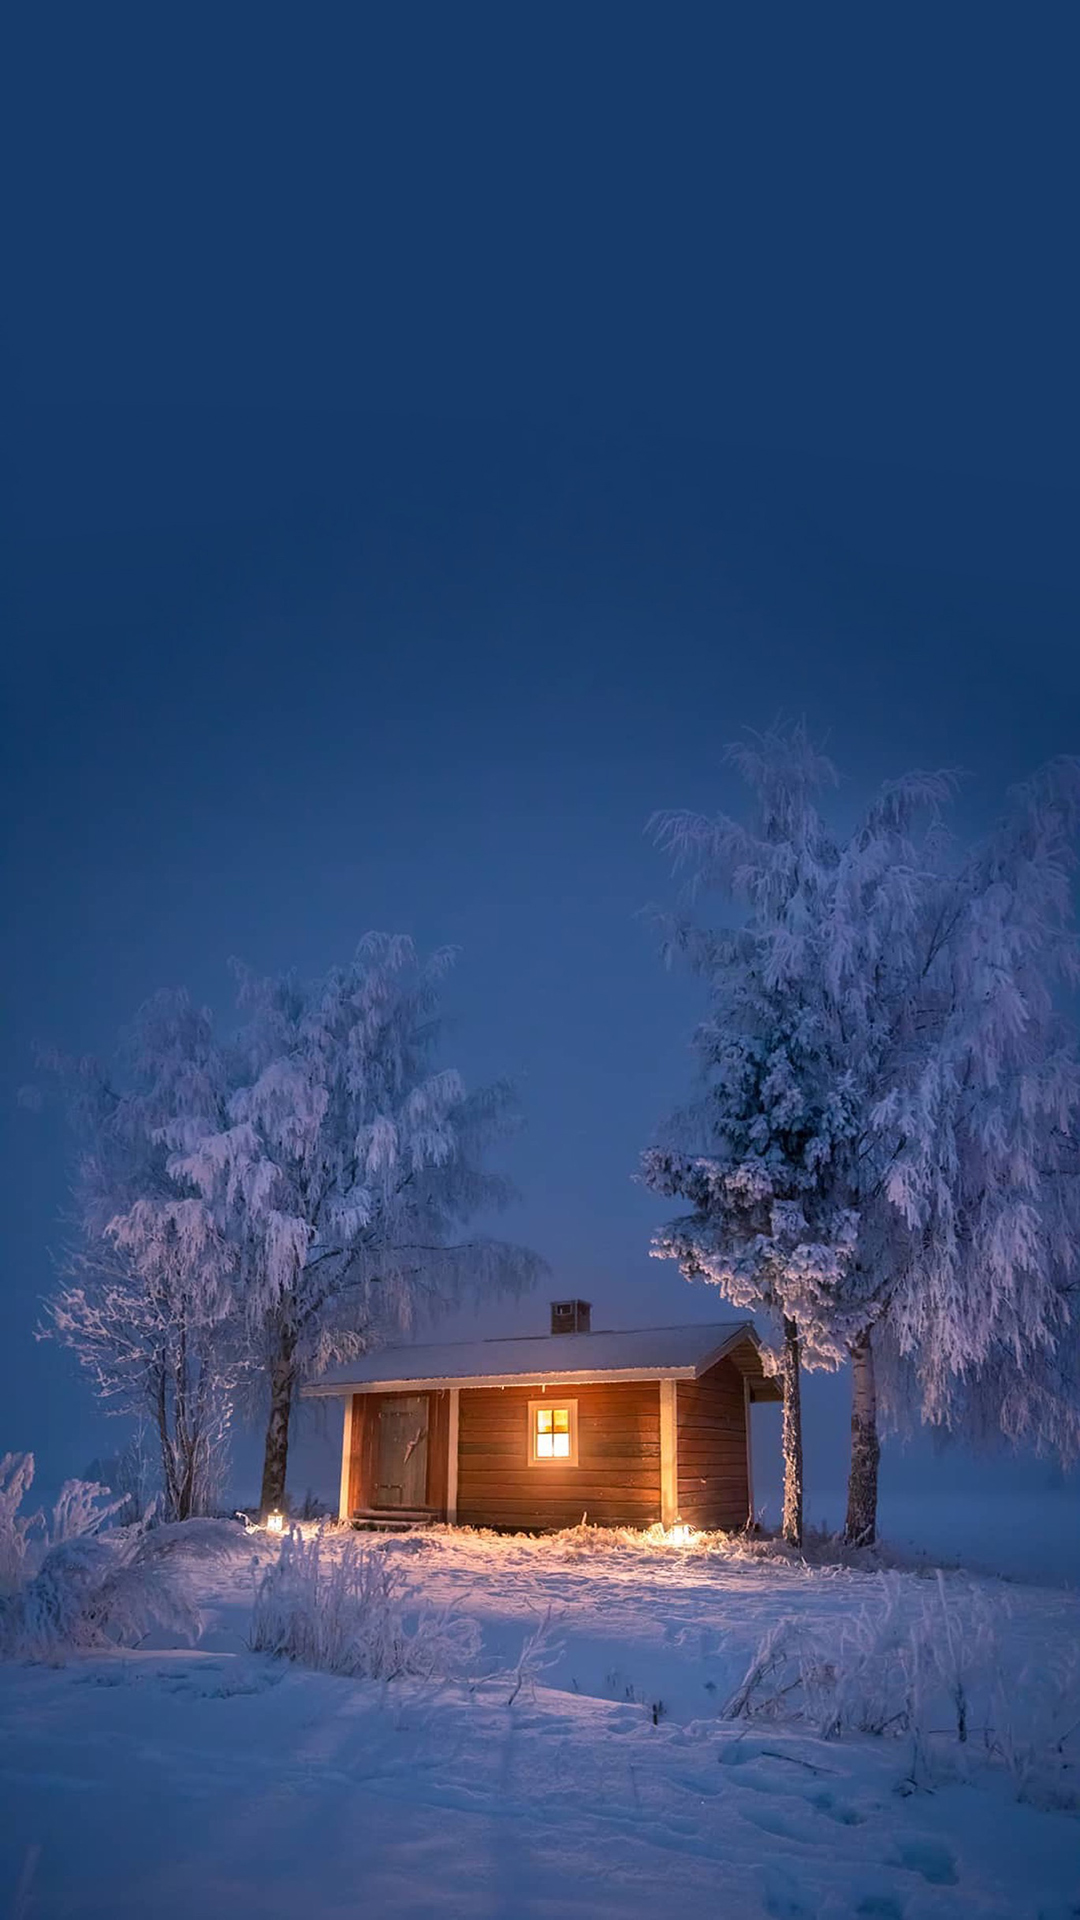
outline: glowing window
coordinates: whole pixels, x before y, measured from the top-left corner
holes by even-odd
[[[571,1465],[577,1465],[577,1403],[544,1399],[529,1402],[529,1464],[561,1463]]]

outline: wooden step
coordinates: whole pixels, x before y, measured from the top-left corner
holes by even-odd
[[[355,1509],[350,1516],[350,1523],[355,1530],[402,1532],[430,1526],[436,1523],[439,1516],[434,1510],[422,1509],[379,1509]]]

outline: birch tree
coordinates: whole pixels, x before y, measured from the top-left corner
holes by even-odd
[[[1000,823],[962,860],[937,900],[937,925],[947,927],[915,1005],[919,1045],[908,1045],[871,1117],[889,1207],[903,1222],[906,1261],[881,1315],[889,1409],[902,1412],[905,1389],[927,1421],[977,1437],[992,1430],[1009,1441],[1074,1459],[1080,1452],[1080,1070],[1070,992],[1080,977],[1072,888],[1080,814],[1080,764],[1062,759],[1013,790]]]
[[[836,1292],[853,1253],[857,1222],[824,1170],[845,1153],[854,1123],[846,1087],[836,1084],[825,1033],[811,1003],[791,991],[791,981],[833,867],[832,849],[812,797],[833,771],[799,730],[788,737],[767,736],[758,752],[730,750],[754,788],[755,808],[748,824],[673,813],[655,817],[655,835],[691,873],[691,898],[711,884],[748,909],[743,924],[727,931],[703,929],[686,917],[668,924],[668,955],[683,955],[707,984],[710,1012],[695,1034],[700,1093],[667,1127],[665,1140],[643,1156],[643,1179],[654,1191],[688,1200],[692,1211],[656,1233],[653,1254],[677,1260],[685,1277],[715,1283],[735,1306],[765,1315],[779,1341],[783,1384],[784,1538],[797,1546],[803,1535],[803,1484],[800,1367],[838,1364],[839,1344],[811,1303]]]
[[[181,1520],[213,1510],[223,1476],[224,1453],[234,1402],[239,1360],[233,1335],[236,1266],[233,1251],[200,1196],[171,1173],[163,1130],[183,1112],[211,1126],[225,1114],[225,1064],[214,1042],[210,1019],[181,993],[162,993],[139,1012],[110,1070],[93,1061],[55,1062],[77,1135],[79,1152],[73,1192],[76,1231],[60,1283],[48,1304],[48,1331],[74,1353],[108,1411],[148,1424],[156,1435],[166,1516]]]
[[[291,1414],[300,1382],[412,1326],[419,1313],[448,1306],[470,1291],[516,1290],[531,1283],[541,1263],[525,1249],[467,1230],[474,1219],[506,1204],[512,1193],[507,1180],[484,1167],[484,1152],[508,1124],[513,1104],[505,1084],[469,1094],[458,1072],[436,1065],[438,986],[451,958],[443,952],[422,964],[407,938],[369,934],[351,964],[310,985],[288,974],[265,980],[241,973],[241,1001],[246,1020],[236,1042],[236,1078],[223,1126],[186,1115],[171,1131],[170,1172],[201,1195],[223,1238],[237,1249],[242,1317],[248,1351],[266,1382],[268,1404],[261,1496],[263,1513],[284,1502]]]
[[[1056,1391],[1059,1434],[1071,1432],[1076,1380],[1063,1365],[1073,1309],[1077,1182],[1073,1175],[1080,1095],[1073,1038],[1054,995],[1077,971],[1068,882],[1080,795],[1076,762],[1055,762],[1012,796],[1005,821],[980,845],[965,854],[945,836],[941,814],[955,784],[949,776],[914,774],[884,787],[851,833],[827,828],[816,797],[836,774],[797,729],[776,730],[728,755],[750,784],[755,803],[749,822],[667,814],[656,821],[658,838],[692,869],[695,886],[716,885],[744,919],[731,933],[710,936],[685,925],[675,935],[709,984],[713,1012],[696,1039],[706,1090],[679,1125],[693,1150],[653,1150],[644,1163],[648,1183],[692,1198],[695,1213],[658,1237],[655,1251],[718,1283],[732,1300],[797,1326],[812,1364],[852,1363],[852,1452],[846,1536],[861,1543],[875,1538],[879,1445],[875,1350],[880,1342],[893,1376],[888,1403],[895,1409],[905,1381],[924,1419],[947,1424],[1009,1374],[1008,1427],[1020,1434],[1025,1380],[1041,1379],[1043,1431]]]

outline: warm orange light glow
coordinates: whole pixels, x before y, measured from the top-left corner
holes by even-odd
[[[572,1470],[578,1465],[578,1407],[575,1399],[562,1400],[561,1404],[544,1400],[530,1400],[528,1410],[528,1462],[532,1466],[559,1465]]]
[[[278,1534],[283,1534],[285,1530],[285,1517],[280,1511],[274,1510],[267,1516],[266,1525],[266,1530],[271,1533]]]
[[[537,1459],[552,1458],[569,1458],[571,1449],[569,1408],[552,1407],[536,1409],[535,1451]]]

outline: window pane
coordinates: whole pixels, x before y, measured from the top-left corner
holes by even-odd
[[[573,1442],[574,1423],[572,1406],[533,1402],[530,1408],[531,1433],[530,1438],[530,1459],[535,1462],[557,1460],[567,1462],[576,1457]]]

